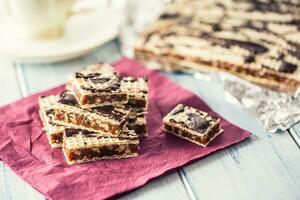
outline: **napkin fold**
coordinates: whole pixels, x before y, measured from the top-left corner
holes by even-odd
[[[149,103],[147,120],[149,137],[141,141],[140,155],[135,158],[116,160],[106,160],[89,163],[70,166],[66,163],[61,149],[52,149],[48,143],[46,136],[42,130],[42,125],[38,113],[38,97],[44,95],[57,94],[64,90],[63,85],[25,98],[0,108],[0,157],[6,165],[12,169],[17,175],[49,199],[84,199],[95,200],[108,198],[144,185],[151,179],[162,175],[186,164],[216,151],[243,140],[252,134],[236,126],[221,118],[221,122],[224,132],[213,141],[208,147],[204,148],[163,132],[162,125],[162,119],[177,103],[182,103],[216,115],[199,97],[173,83],[158,72],[147,69],[133,60],[124,58],[114,64],[117,70],[124,75],[137,76],[149,76]]]

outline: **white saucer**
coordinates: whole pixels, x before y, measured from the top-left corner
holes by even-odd
[[[62,61],[84,55],[90,52],[101,45],[111,40],[117,36],[119,31],[119,28],[122,16],[118,8],[111,7],[103,13],[95,11],[88,12],[79,14],[72,17],[66,22],[64,35],[58,39],[46,40],[30,40],[18,39],[9,29],[2,26],[0,32],[0,57],[6,58],[17,61],[36,63],[46,63]]]

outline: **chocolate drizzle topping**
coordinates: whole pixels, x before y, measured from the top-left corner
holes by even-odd
[[[122,77],[122,81],[127,82],[133,82],[131,83],[138,81],[138,79],[137,78],[133,78],[133,77],[129,79],[126,79],[126,77]]]
[[[294,73],[292,72],[296,71],[297,67],[297,65],[283,61],[279,68],[279,72],[290,73]]]
[[[79,78],[88,79],[98,77],[102,76],[101,75],[101,73],[94,73],[84,74],[77,72],[75,74],[75,78]]]
[[[180,113],[184,111],[184,106],[180,106],[179,108],[175,109],[172,113],[173,116],[178,115],[176,114]]]
[[[99,88],[87,87],[81,86],[82,89],[87,90],[93,92],[106,92],[115,91],[119,89],[120,87],[120,83],[119,81],[115,81],[113,82],[106,87],[104,88]]]
[[[54,113],[54,109],[48,109],[50,110],[46,110],[45,113],[47,116],[53,114]]]
[[[161,14],[159,18],[162,19],[172,19],[180,17],[179,16],[179,14],[177,13],[163,13],[162,16]]]
[[[68,91],[63,91],[65,92],[61,93],[60,98],[58,101],[60,103],[73,106],[77,106],[78,104],[78,103],[75,97]]]
[[[111,119],[113,119],[119,121],[123,119],[121,118],[123,118],[125,114],[116,110],[114,106],[100,106],[102,107],[98,107],[91,109],[94,111],[98,113],[102,113],[101,114],[106,116]]]
[[[112,78],[104,77],[103,76],[101,73],[95,73],[83,74],[78,72],[75,74],[75,78],[82,78],[87,80],[88,79],[92,82],[96,84],[100,83],[104,83],[110,81],[111,79]]]
[[[208,128],[209,126],[209,121],[203,118],[202,118],[196,114],[194,113],[187,113],[189,123],[186,125],[191,129],[197,131],[202,131]]]
[[[90,79],[91,81],[91,82],[95,83],[95,84],[108,82],[110,79],[111,78],[103,78],[99,77],[95,77]]]
[[[253,55],[248,55],[250,56],[246,56],[244,59],[244,62],[247,63],[251,63],[255,61],[255,56]]]
[[[87,130],[78,129],[74,128],[65,128],[65,136],[68,137],[73,137],[77,135],[82,135],[83,137],[90,138],[94,138],[92,137],[99,139],[104,138],[108,138],[112,136],[104,135],[99,135],[99,133],[92,132]],[[134,133],[130,132],[127,130],[123,130],[122,134],[119,137],[120,140],[124,139],[131,140],[129,139],[135,140],[137,137],[138,136]],[[134,130],[135,128],[138,130],[142,130],[142,127],[132,127],[134,128],[129,130]]]
[[[268,51],[269,50],[265,47],[263,45],[248,41],[244,41],[232,39],[218,38],[210,36],[209,36],[205,34],[203,37],[204,38],[212,42],[213,45],[218,45],[222,46],[226,48],[229,48],[233,46],[238,46],[256,54],[264,53]]]
[[[223,30],[222,29],[220,25],[218,24],[213,24],[212,26],[212,30],[216,32],[219,31]]]
[[[148,41],[149,43],[150,38],[155,34],[155,32],[151,32],[149,33],[146,35],[145,36],[144,43],[145,45]]]

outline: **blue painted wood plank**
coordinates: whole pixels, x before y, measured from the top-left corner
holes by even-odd
[[[298,146],[300,149],[300,122],[296,124],[289,129],[289,132],[291,136],[294,140],[295,142]]]
[[[7,167],[0,160],[0,200],[34,200],[43,199],[42,195],[41,195],[22,180],[14,174],[14,172]],[[1,95],[0,102],[0,106],[16,100],[22,97],[22,93],[20,88],[18,84],[18,78],[16,75],[15,67],[15,63],[1,60],[0,63],[0,86],[1,84],[0,91]],[[0,134],[5,134],[4,132]]]

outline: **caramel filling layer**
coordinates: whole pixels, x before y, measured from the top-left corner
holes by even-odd
[[[193,62],[217,68],[224,71],[230,72],[238,76],[242,74],[254,77],[265,79],[276,82],[277,84],[286,85],[287,85],[295,89],[300,85],[300,81],[296,80],[292,78],[267,68],[257,69],[255,69],[243,66],[234,65],[229,63],[219,62],[210,62],[204,61],[199,58],[185,58],[182,56],[170,54],[166,55],[156,55],[150,52],[146,51],[139,51],[140,52],[136,52],[136,57],[139,59],[148,61],[146,60],[152,59],[163,64],[166,62],[169,62],[164,59],[164,61],[160,61],[160,56],[177,60],[178,62],[174,63],[170,61],[169,64],[175,64],[173,65],[178,66],[181,64],[177,63],[181,60],[190,60]],[[186,68],[188,67],[182,67],[182,69]],[[201,68],[200,66],[199,69]]]
[[[205,145],[210,142],[210,141],[215,135],[219,133],[219,130],[220,132],[219,126],[215,126],[211,128],[211,130],[207,132],[208,133],[202,136],[195,135],[190,133],[186,131],[184,131],[177,127],[172,127],[172,126],[168,124],[164,124],[164,127],[166,131],[174,133],[176,135],[181,136],[184,138],[186,138],[196,142],[197,143],[203,144]]]
[[[101,159],[102,157],[111,156],[120,156],[126,154],[130,154],[137,153],[139,148],[137,144],[125,144],[123,145],[113,145],[105,146],[90,148],[77,149],[73,150],[69,150],[65,149],[65,151],[67,155],[67,159],[71,161],[74,160],[78,160],[93,159],[97,158]]]
[[[95,130],[96,131],[100,131],[114,135],[118,134],[121,128],[124,124],[124,122],[121,123],[120,126],[116,125],[108,124],[110,123],[105,122],[95,119],[90,119],[82,115],[74,113],[68,113],[63,110],[59,110],[59,111],[55,113],[54,118],[56,121],[60,121],[66,123],[66,124],[75,125],[78,127],[82,128],[82,127]]]
[[[50,136],[51,144],[62,144],[63,140],[63,132],[60,133],[54,134],[53,134]]]

